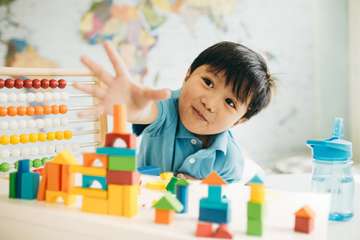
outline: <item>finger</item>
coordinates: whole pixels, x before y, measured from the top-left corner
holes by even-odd
[[[99,99],[103,99],[106,95],[106,90],[98,86],[92,85],[86,85],[80,84],[76,82],[74,82],[73,85],[74,88],[91,95]]]
[[[81,58],[81,62],[95,74],[101,81],[107,85],[110,85],[113,80],[113,77],[102,67],[86,56],[82,56]]]
[[[104,45],[104,47],[109,58],[115,71],[117,77],[118,76],[124,75],[129,78],[129,74],[126,66],[124,62],[120,56],[117,52],[113,45],[109,42],[105,42]]]
[[[77,113],[78,117],[81,118],[87,118],[96,116],[97,117],[104,113],[104,107],[100,105],[98,106],[97,106],[93,108],[86,110],[81,111]]]
[[[144,95],[145,97],[156,101],[168,99],[171,95],[171,91],[168,89],[156,89],[158,90],[152,89],[145,89],[144,91]]]

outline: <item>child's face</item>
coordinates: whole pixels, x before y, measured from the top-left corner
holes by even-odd
[[[184,81],[179,99],[179,112],[181,120],[186,129],[195,134],[204,135],[216,134],[224,131],[230,128],[236,124],[245,121],[240,118],[246,113],[247,106],[245,104],[241,104],[233,93],[231,85],[225,86],[225,76],[220,73],[216,75],[210,71],[210,69],[206,64],[199,67]]]

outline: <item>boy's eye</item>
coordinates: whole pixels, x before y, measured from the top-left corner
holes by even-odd
[[[228,98],[225,100],[228,105],[233,108],[237,108],[236,107],[235,103],[232,99]]]
[[[204,77],[202,78],[205,84],[211,88],[214,87],[214,83],[209,79]]]

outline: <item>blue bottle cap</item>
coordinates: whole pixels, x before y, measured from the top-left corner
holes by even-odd
[[[323,140],[308,140],[307,145],[312,148],[313,157],[315,160],[328,161],[349,161],[352,157],[352,143],[343,139],[342,140],[343,134],[343,118],[336,118],[334,124],[332,136],[331,138]]]

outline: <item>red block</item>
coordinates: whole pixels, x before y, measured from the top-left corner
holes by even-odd
[[[197,225],[197,227],[195,235],[198,237],[211,237],[212,235],[212,223],[203,222],[199,222]]]
[[[233,237],[233,236],[229,231],[226,224],[221,224],[212,236],[214,238],[228,239],[232,239]]]
[[[61,165],[59,164],[49,162],[45,164],[45,169],[47,181],[47,190],[54,191],[60,191],[61,189]]]
[[[85,152],[84,154],[83,152],[83,165],[87,167],[92,167],[93,164],[96,159],[97,161],[97,159],[102,162],[102,166],[103,168],[107,168],[108,164],[108,157],[107,155],[92,153]]]
[[[136,148],[136,139],[135,135],[128,133],[123,134],[121,133],[108,133],[107,135],[106,133],[105,146],[108,147],[113,147],[113,146],[117,139],[120,139],[124,141],[128,149],[129,148]]]
[[[108,170],[107,177],[107,184],[129,185],[138,185],[140,181],[140,174],[137,172],[128,171],[124,171]]]
[[[314,226],[314,222],[313,218],[308,218],[296,217],[295,224],[295,229],[294,229],[296,232],[309,233],[313,230]]]

